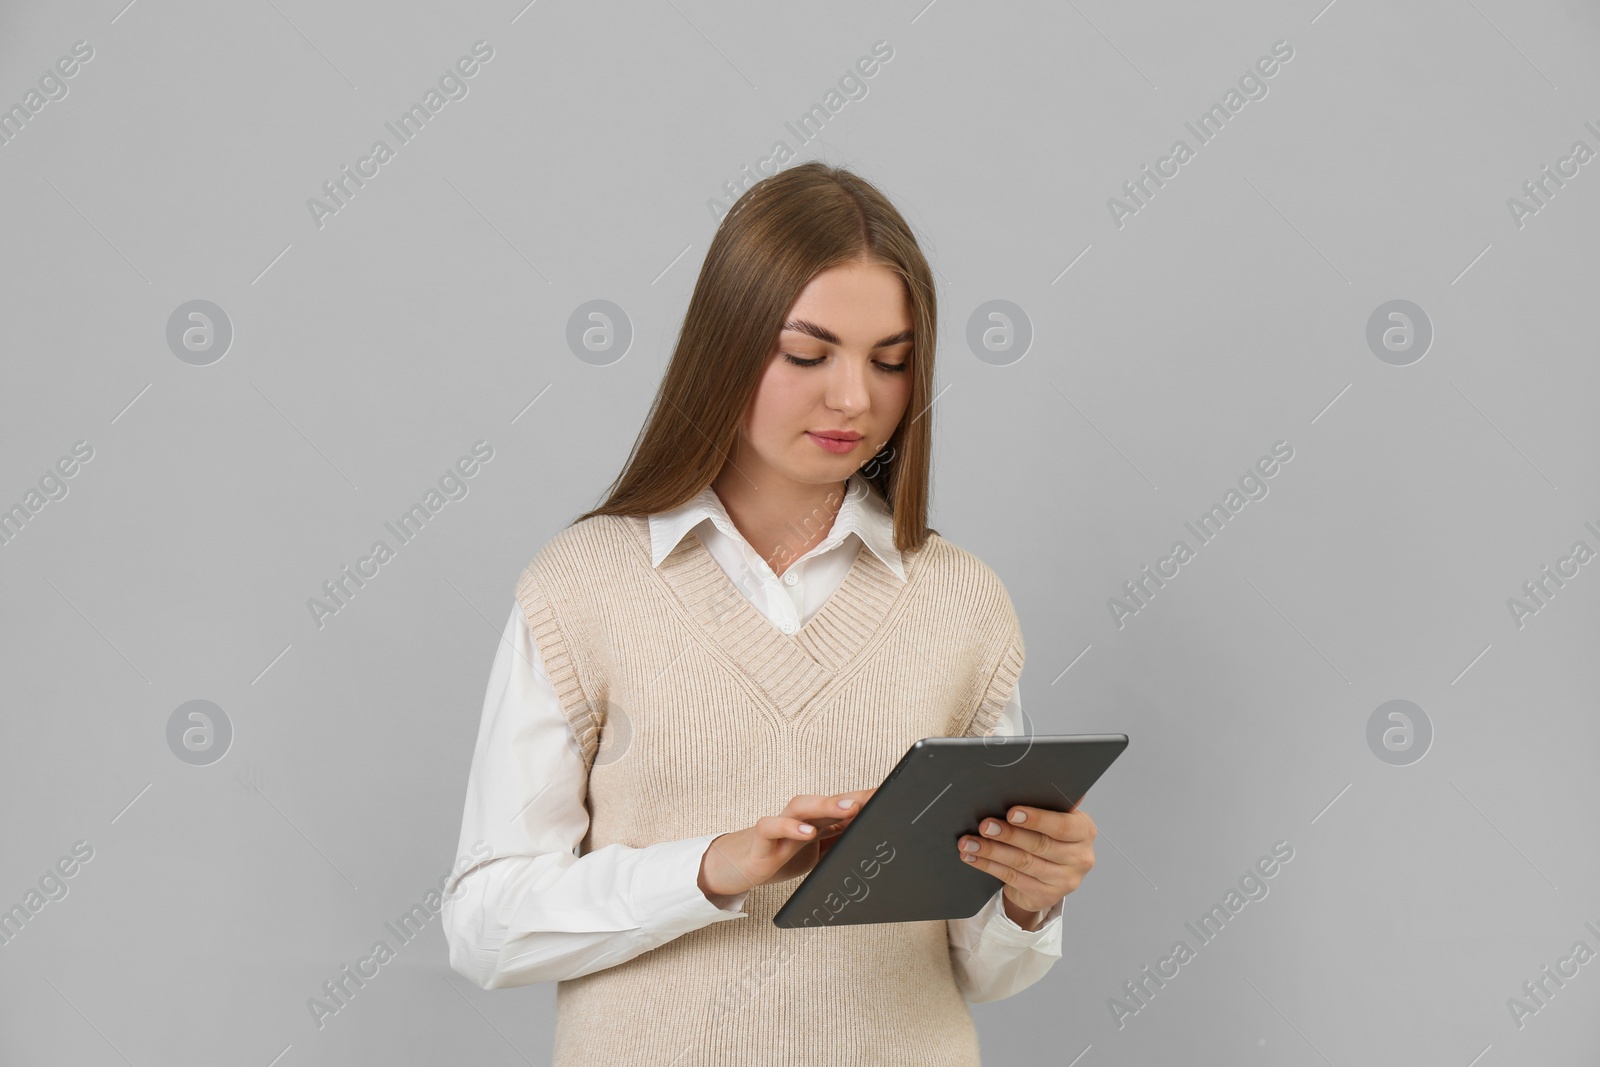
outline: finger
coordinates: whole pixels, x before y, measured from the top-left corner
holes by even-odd
[[[821,827],[823,836],[828,837],[838,836],[853,823],[855,817],[848,817],[833,822],[829,826]],[[813,820],[819,825],[827,820]]]
[[[852,817],[860,811],[866,799],[874,791],[866,790],[827,795],[798,795],[792,798],[780,814],[796,818],[824,820]]]
[[[974,864],[986,870],[985,862],[997,864],[1023,875],[1031,876],[1043,882],[1055,884],[1061,883],[1070,869],[1084,858],[1073,853],[1043,856],[1011,844],[993,840],[964,837],[957,843],[963,859],[971,857],[979,862]],[[967,851],[965,847],[968,842],[977,839],[979,846],[976,852]]]
[[[1092,841],[1097,833],[1093,820],[1080,808],[1069,811],[1062,811],[1015,805],[1006,814],[1007,826],[1034,830],[1057,840],[1073,842]]]
[[[977,835],[986,841],[1002,841],[1032,853],[1059,861],[1064,855],[1063,848],[1091,847],[1096,831],[1088,816],[1079,812],[1065,812],[1031,808],[1013,808],[1011,814],[1025,813],[1026,818],[1022,821],[993,818],[982,820]]]
[[[1040,884],[1074,891],[1094,864],[1092,853],[1086,845],[1070,846],[1064,853],[1051,857],[1043,857],[1012,845],[990,839],[965,837],[958,842],[959,854],[963,861],[988,872],[1013,886],[1032,889]],[[969,842],[978,844],[977,852],[969,852],[965,848]]]
[[[1036,897],[1055,897],[1060,891],[1054,884],[1027,873],[1021,872],[998,861],[980,856],[971,860],[970,865],[986,872],[1008,885],[1025,894]],[[1081,878],[1074,875],[1068,878],[1065,887],[1068,892],[1075,890]]]
[[[818,835],[816,828],[809,820],[788,816],[767,816],[757,820],[755,827],[761,837],[771,840],[793,840],[808,841],[817,839]]]
[[[868,799],[876,790],[871,789],[842,794],[837,794],[830,798],[835,806],[829,809],[835,817],[812,819],[820,827],[825,827],[835,836],[849,826],[860,813]]]
[[[831,808],[836,812],[845,812],[852,816],[860,811],[867,801],[876,792],[875,788],[851,791],[835,794],[828,798]]]
[[[849,814],[844,815],[837,818],[809,820],[821,830],[826,837],[837,837],[852,825],[862,808],[859,803],[849,808]]]
[[[967,835],[957,843],[961,847],[970,839],[976,839],[984,845],[995,843],[1004,844],[1033,855],[1059,861],[1064,857],[1064,849],[1070,847],[1067,843],[1050,837],[1036,830],[1024,829],[996,818],[986,818],[981,820],[976,833]]]
[[[818,824],[822,834],[821,840],[830,845],[844,834],[854,822],[854,818],[849,818],[838,821],[827,827],[821,827],[822,820],[813,820]]]

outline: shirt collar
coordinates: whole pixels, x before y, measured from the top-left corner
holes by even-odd
[[[895,546],[892,514],[874,486],[859,474],[852,474],[847,483],[847,491],[832,527],[824,539],[811,553],[820,553],[836,546],[853,533],[903,582],[905,578],[900,552]],[[658,566],[686,535],[704,522],[711,521],[720,532],[741,542],[745,540],[732,521],[719,497],[710,485],[691,500],[674,509],[649,515],[653,567]]]

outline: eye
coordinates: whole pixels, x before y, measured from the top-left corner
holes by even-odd
[[[804,367],[811,367],[816,366],[823,362],[825,357],[819,357],[807,360],[800,358],[788,353],[784,353],[785,359],[792,364]],[[874,365],[882,371],[889,373],[903,373],[906,369],[906,363],[888,364],[874,361]]]

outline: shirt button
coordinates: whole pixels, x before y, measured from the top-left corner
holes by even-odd
[[[792,571],[786,573],[783,580],[788,585],[792,586],[796,584],[798,580],[798,575]]]
[[[796,628],[793,622],[785,622],[781,628],[783,633],[787,635],[792,635],[795,631]]]

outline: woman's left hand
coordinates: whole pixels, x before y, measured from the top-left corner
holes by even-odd
[[[1001,880],[1008,914],[1026,929],[1036,924],[1018,920],[1018,912],[1037,920],[1081,884],[1082,879],[1094,865],[1093,844],[1097,831],[1093,820],[1081,809],[1065,812],[1018,805],[1007,812],[1008,822],[993,817],[982,821],[977,835],[964,836],[956,842],[963,860]],[[977,852],[965,851],[969,841],[978,845]]]

